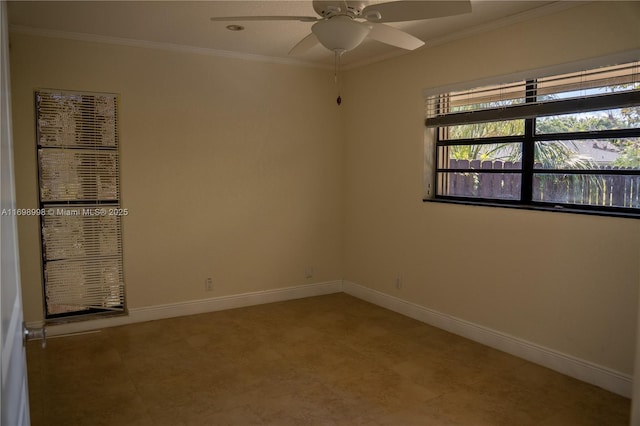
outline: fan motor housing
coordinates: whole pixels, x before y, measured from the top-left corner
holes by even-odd
[[[321,16],[327,18],[339,15],[346,15],[352,17],[359,17],[362,11],[369,3],[368,1],[350,1],[352,0],[344,1],[314,0],[313,5],[314,10]],[[345,3],[346,5],[346,11],[345,8]]]

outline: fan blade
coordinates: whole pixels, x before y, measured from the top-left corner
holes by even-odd
[[[386,44],[408,50],[414,50],[426,44],[421,40],[405,32],[393,27],[384,24],[372,23],[368,23],[371,27],[368,37]]]
[[[309,35],[304,38],[299,42],[289,51],[288,55],[295,55],[303,53],[320,43],[317,37],[314,33],[310,33]]]
[[[408,1],[395,1],[370,5],[364,8],[361,14],[362,17],[372,22],[395,22],[419,20],[443,17],[471,12],[471,3],[469,0],[463,1],[454,0],[448,1],[418,1],[410,0]]]
[[[210,20],[215,22],[216,21],[292,21],[311,22],[315,22],[321,19],[320,18],[308,16],[237,16],[235,17],[211,17]]]

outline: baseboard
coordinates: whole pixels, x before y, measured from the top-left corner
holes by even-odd
[[[477,324],[454,317],[351,282],[343,281],[343,291],[353,296],[404,315],[502,351],[519,357],[577,379],[594,385],[628,398],[632,396],[632,377],[614,370],[536,344]]]
[[[342,291],[342,280],[294,286],[282,288],[225,296],[176,303],[129,309],[128,315],[114,316],[75,322],[47,325],[47,336],[56,336],[86,332],[104,328],[141,322],[211,312],[242,307],[335,293]],[[42,325],[39,321],[26,324],[30,327],[38,327]]]

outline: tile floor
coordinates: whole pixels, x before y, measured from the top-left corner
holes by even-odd
[[[50,339],[46,350],[41,350],[36,341],[27,348],[32,425],[109,425],[161,426],[212,425],[362,425],[381,426],[464,425],[553,426],[594,425],[603,426],[628,425],[630,401],[611,393],[340,293],[324,296],[105,329],[97,333]]]

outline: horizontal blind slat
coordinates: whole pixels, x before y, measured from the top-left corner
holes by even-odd
[[[45,260],[67,259],[106,255],[118,255],[121,251],[121,223],[120,216],[110,215],[102,215],[101,205],[86,205],[81,207],[55,206],[49,206],[47,210],[53,213],[42,216],[42,234]],[[118,204],[111,207],[118,209]]]
[[[427,122],[435,118],[474,111],[482,111],[506,109],[523,104],[543,104],[560,100],[577,99],[587,99],[615,93],[635,92],[640,91],[640,61],[616,66],[604,67],[592,70],[536,79],[535,84],[537,95],[537,99],[526,99],[526,81],[522,81],[501,85],[486,86],[463,91],[450,92],[439,95],[430,96],[425,99],[425,110]],[[453,122],[449,118],[446,122]]]
[[[49,148],[42,148],[38,149],[40,168],[40,188],[41,200],[46,202],[74,200],[119,200],[118,170],[119,168],[117,152],[98,150],[89,150]]]
[[[425,127],[449,126],[461,124],[466,124],[537,117],[541,117],[579,111],[594,111],[617,107],[640,106],[640,91],[617,93],[590,98],[588,102],[584,99],[564,99],[541,103],[528,103],[503,109],[499,108],[448,114],[425,119]]]
[[[43,146],[98,146],[117,147],[118,142],[117,121],[117,97],[111,95],[89,94],[73,94],[57,91],[41,91],[36,92],[36,105],[38,116],[37,124],[38,134],[38,145]]]
[[[80,310],[94,308],[111,308],[124,306],[124,287],[121,260],[118,255],[111,258],[102,258],[89,261],[64,260],[50,261],[45,264],[46,290],[47,305],[55,310],[66,309]]]

